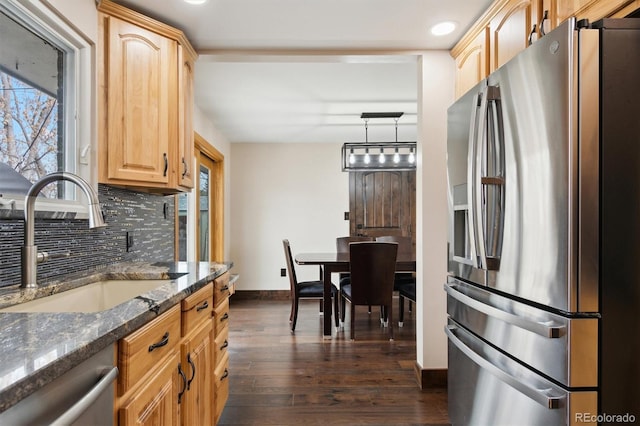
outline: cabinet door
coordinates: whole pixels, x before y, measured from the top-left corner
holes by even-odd
[[[456,59],[456,98],[460,97],[488,75],[488,63],[487,59],[488,53],[488,28],[485,28],[465,49]]]
[[[211,339],[212,321],[206,321],[203,325],[192,331],[184,341],[182,347],[182,363],[187,379],[187,387],[181,402],[181,424],[186,426],[195,425],[211,425],[213,420],[213,412],[211,402],[212,398],[213,382],[212,343]]]
[[[178,184],[183,187],[188,188],[193,188],[194,176],[194,137],[193,124],[194,86],[194,70],[195,62],[193,58],[182,45],[178,45],[178,58],[180,65],[179,88],[180,92],[179,97],[179,111],[178,115],[180,123],[179,136],[179,147],[177,160],[180,166],[178,170]]]
[[[540,4],[538,0],[510,0],[490,22],[490,71],[492,72],[504,64],[528,46],[528,40],[534,24],[537,25],[538,15],[538,11]]]
[[[177,43],[174,41],[116,18],[110,17],[105,21],[105,51],[107,90],[107,125],[108,157],[107,178],[112,179],[156,183],[169,183],[169,138],[175,125],[175,120],[168,119],[177,115],[176,96],[177,69],[176,65]]]
[[[183,381],[178,371],[179,358],[180,354],[177,348],[174,352],[166,357],[160,364],[160,369],[146,381],[126,404],[122,405],[118,413],[120,426],[143,425],[178,425],[178,395],[183,386]]]

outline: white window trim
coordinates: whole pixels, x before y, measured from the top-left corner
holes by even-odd
[[[58,12],[39,0],[5,0],[3,6],[11,12],[38,25],[49,36],[64,42],[65,46],[58,47],[73,55],[72,64],[67,64],[67,73],[73,68],[74,84],[65,84],[65,95],[66,107],[72,110],[64,124],[65,137],[73,139],[73,149],[65,150],[67,171],[74,173],[86,180],[96,190],[97,184],[96,156],[97,137],[96,112],[95,51],[93,43],[69,25]],[[56,200],[52,199],[38,200],[35,207],[37,211],[65,213],[76,213],[75,218],[88,218],[88,211],[84,197],[75,185],[69,184],[67,188],[74,191],[74,200]],[[0,209],[23,211],[25,202],[24,195],[3,194],[0,198]]]

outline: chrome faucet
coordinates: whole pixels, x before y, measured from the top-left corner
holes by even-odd
[[[21,288],[32,288],[37,287],[36,277],[37,275],[37,264],[39,259],[44,259],[46,256],[39,256],[35,242],[35,219],[34,210],[37,196],[44,187],[50,183],[56,181],[69,181],[75,183],[85,194],[89,202],[89,228],[93,228],[106,226],[101,213],[98,196],[91,186],[85,180],[74,174],[66,172],[55,172],[44,176],[34,183],[29,190],[25,198],[24,217],[24,243],[21,254],[22,280]]]

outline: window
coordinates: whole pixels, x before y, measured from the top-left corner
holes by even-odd
[[[73,172],[92,182],[90,170],[90,149],[91,144],[93,108],[91,104],[92,93],[90,47],[85,40],[49,10],[45,9],[41,2],[8,0],[0,5],[0,113],[0,207],[7,207],[9,199],[16,200],[20,209],[23,196],[30,185],[43,176],[55,171]],[[39,203],[38,210],[75,211],[78,207],[64,200],[76,200],[76,189],[74,185],[64,182],[46,186],[42,192],[46,197],[58,200],[43,208]],[[80,139],[84,141],[83,145],[78,143]]]

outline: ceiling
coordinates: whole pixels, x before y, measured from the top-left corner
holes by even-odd
[[[198,106],[230,142],[356,142],[365,140],[365,128],[361,112],[405,112],[398,122],[398,140],[416,140],[417,84],[417,53],[426,50],[449,50],[489,5],[491,0],[212,0],[198,6],[186,4],[183,0],[115,0],[120,3],[183,30],[199,54],[195,72],[195,101]],[[368,120],[368,141],[395,140],[394,120],[390,118]],[[432,25],[445,20],[457,22],[457,29],[449,36],[435,37],[429,32]]]

